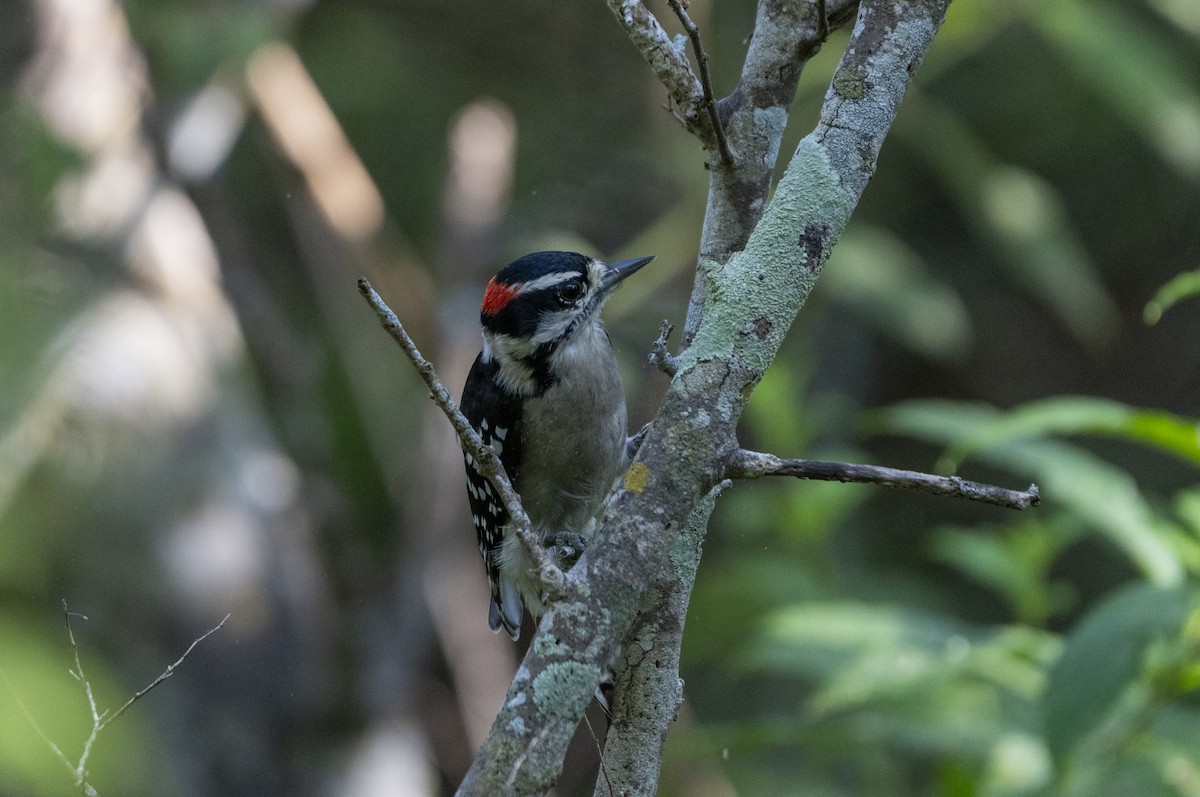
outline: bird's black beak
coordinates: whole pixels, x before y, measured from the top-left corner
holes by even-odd
[[[601,281],[602,292],[607,293],[615,288],[619,283],[639,270],[653,260],[655,256],[648,256],[622,261],[607,265],[607,270]]]

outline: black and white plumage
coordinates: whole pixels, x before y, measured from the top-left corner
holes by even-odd
[[[467,378],[460,409],[485,441],[496,450],[536,531],[549,543],[565,531],[585,540],[623,463],[626,440],[626,413],[624,392],[610,342],[599,315],[604,302],[619,282],[653,259],[641,258],[610,265],[572,252],[540,252],[515,260],[488,283],[481,309],[484,345]],[[536,618],[542,613],[542,597],[529,555],[509,524],[508,514],[490,482],[478,473],[469,454],[466,459],[468,497],[491,590],[490,627],[518,638],[524,607]]]
[[[490,481],[479,473],[470,454],[465,454],[469,504],[491,592],[489,624],[494,631],[503,625],[515,639],[519,631],[522,602],[512,582],[501,578],[501,559],[509,515]],[[482,352],[472,366],[464,391],[460,408],[485,443],[496,450],[507,474],[515,487],[519,471],[521,443],[521,404],[500,386],[497,378],[499,367],[495,360],[482,361]]]

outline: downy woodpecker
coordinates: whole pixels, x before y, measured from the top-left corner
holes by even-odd
[[[497,451],[533,525],[548,545],[565,531],[585,541],[623,464],[626,444],[626,404],[618,367],[599,311],[617,285],[654,258],[648,256],[609,265],[573,252],[539,252],[522,257],[501,270],[487,285],[480,310],[484,345],[470,372],[462,394],[461,410],[485,442]],[[468,498],[491,593],[489,624],[494,631],[503,627],[514,640],[518,638],[524,605],[537,620],[544,606],[538,580],[527,551],[510,526],[508,514],[489,481],[475,469],[472,457],[466,456]]]

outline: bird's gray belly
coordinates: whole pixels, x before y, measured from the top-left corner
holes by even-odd
[[[532,401],[561,402],[565,400],[574,410],[554,418],[543,416],[539,423],[525,423],[524,454],[526,462],[539,462],[537,477],[524,473],[518,475],[516,487],[532,522],[547,534],[563,531],[582,532],[598,511],[619,471],[625,440],[625,405],[620,390],[609,392],[609,401],[599,401],[593,391],[576,391],[572,394],[555,394],[550,391],[569,391],[573,387],[569,384],[556,385],[542,397]]]

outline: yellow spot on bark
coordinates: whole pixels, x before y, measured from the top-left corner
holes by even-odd
[[[640,462],[635,462],[627,471],[624,476],[623,485],[626,490],[639,494],[643,492],[646,486],[650,476],[650,470],[646,465]]]

